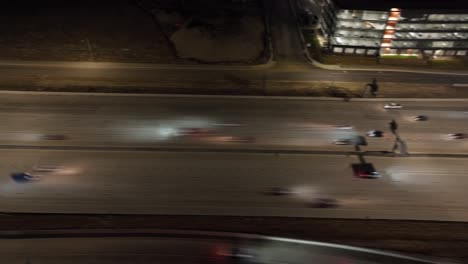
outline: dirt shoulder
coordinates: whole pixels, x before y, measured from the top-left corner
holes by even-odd
[[[0,86],[0,90],[19,91],[77,92],[122,93],[172,94],[224,95],[285,96],[326,97],[336,97],[346,99],[370,97],[370,93],[367,89],[364,94],[365,87],[362,83],[348,82],[322,82],[318,81],[302,82],[288,81],[264,82],[260,80],[254,81],[221,80],[214,82],[193,79],[189,81],[161,80],[157,82],[141,82],[137,80],[132,82],[103,80],[91,80],[63,81],[50,78],[42,79],[34,78],[30,80],[4,79]],[[464,87],[458,87],[450,85],[398,83],[379,83],[379,93],[377,98],[468,98],[468,89]]]
[[[155,215],[72,215],[50,214],[1,214],[0,219],[0,230],[75,229],[167,229],[221,231],[247,233],[270,235],[306,239],[365,247],[445,258],[457,259],[463,261],[468,261],[468,224],[457,222],[404,221],[386,220],[319,219],[303,218],[206,216],[177,216]]]
[[[188,1],[146,0],[121,0],[109,1],[75,0],[67,1],[45,0],[35,3],[28,3],[27,7],[21,3],[7,2],[0,11],[0,24],[2,28],[2,36],[0,36],[0,59],[11,60],[91,61],[108,62],[141,62],[165,64],[170,63],[224,62],[261,63],[260,59],[264,57],[264,32],[263,15],[257,0],[236,3],[226,0],[217,1],[209,0],[192,4]],[[186,6],[178,6],[186,1]]]
[[[177,59],[168,46],[160,31],[154,24],[150,16],[144,12],[129,0],[117,0],[112,2],[87,0],[79,1],[59,1],[47,0],[36,3],[32,3],[25,8],[19,4],[10,3],[1,9],[0,24],[3,25],[2,36],[0,40],[0,59],[46,60],[89,61],[115,61],[128,62],[139,61],[165,63],[172,62]]]

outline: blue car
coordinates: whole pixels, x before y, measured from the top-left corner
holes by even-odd
[[[13,173],[12,172],[11,177],[15,182],[22,183],[27,183],[27,182],[39,180],[40,178],[39,176],[28,174],[30,173],[20,172],[16,172],[18,173]]]

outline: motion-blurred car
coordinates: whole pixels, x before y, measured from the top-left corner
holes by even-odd
[[[40,179],[40,176],[36,175],[33,175],[29,173],[23,172],[17,172],[11,174],[11,178],[16,182],[20,183],[24,183],[34,181],[36,181]]]
[[[294,191],[288,188],[282,187],[273,187],[266,191],[265,193],[269,195],[280,196],[284,196],[294,194]]]
[[[239,261],[248,261],[254,258],[254,255],[247,248],[235,247],[231,247],[231,248],[219,251],[217,254],[219,256],[231,258],[232,260]]]
[[[384,109],[401,109],[402,107],[403,106],[397,103],[391,102],[392,103],[388,103],[384,105]]]
[[[181,128],[179,132],[180,135],[185,136],[192,136],[196,137],[201,136],[205,136],[209,134],[209,129],[201,128]]]
[[[424,115],[416,115],[418,116],[413,116],[411,119],[414,121],[427,121],[428,119],[428,117]]]
[[[463,139],[467,137],[467,135],[463,133],[450,133],[452,134],[448,134],[448,138],[451,139]]]
[[[338,125],[334,127],[337,129],[347,129],[345,130],[349,129],[353,129],[353,126],[347,125]]]
[[[370,130],[372,131],[368,131],[367,136],[372,137],[383,137],[384,133],[383,131],[375,130]]]
[[[54,172],[58,171],[63,170],[63,167],[59,166],[35,166],[34,168],[33,166],[33,171],[40,172]]]
[[[66,140],[69,138],[65,135],[59,134],[45,134],[40,137],[41,140]]]
[[[352,168],[355,176],[361,178],[376,179],[381,177],[380,173],[376,171],[372,163],[358,163],[356,164],[352,164]]]
[[[332,142],[336,145],[349,145],[353,144],[352,140],[350,139],[337,139],[339,140],[335,140]]]
[[[339,206],[339,204],[337,200],[332,198],[317,198],[309,204],[310,207],[315,208],[335,208]]]
[[[220,137],[221,141],[232,143],[251,143],[255,142],[255,138],[250,136],[222,136],[224,137]]]

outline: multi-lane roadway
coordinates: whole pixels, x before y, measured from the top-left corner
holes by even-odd
[[[353,151],[355,147],[348,145],[334,145],[333,140],[351,138],[359,135],[364,136],[371,130],[380,130],[384,132],[384,136],[380,138],[367,137],[368,146],[361,148],[365,151],[391,151],[396,137],[390,132],[389,122],[393,120],[397,121],[400,138],[406,143],[409,153],[428,153],[432,154],[467,153],[468,141],[465,139],[449,140],[448,133],[468,133],[468,108],[465,101],[401,101],[403,108],[399,110],[384,110],[385,101],[362,100],[347,102],[336,100],[304,100],[211,97],[119,96],[15,94],[4,93],[0,100],[0,145],[43,146],[95,146],[161,147],[237,148],[242,149],[288,149]],[[427,115],[428,121],[413,121],[412,117],[418,115]],[[63,135],[65,140],[48,140],[47,136]]]
[[[61,212],[254,215],[412,219],[453,220],[468,220],[465,195],[467,166],[462,155],[457,158],[449,158],[450,153],[465,153],[466,139],[448,140],[443,135],[452,132],[466,132],[464,102],[403,102],[403,110],[385,111],[382,107],[384,102],[357,101],[289,100],[284,99],[151,97],[81,95],[25,95],[5,93],[0,100],[3,122],[0,127],[2,153],[0,187],[0,209],[7,212]],[[343,136],[361,134],[370,129],[383,129],[388,135],[382,138],[370,139],[363,150],[389,150],[393,145],[393,136],[388,130],[388,123],[393,117],[399,124],[400,137],[407,143],[409,153],[439,153],[446,158],[416,157],[380,157],[374,154],[364,156],[365,160],[374,164],[383,177],[374,180],[357,179],[349,166],[359,161],[355,155],[346,155],[355,148],[351,146],[335,146],[332,141]],[[315,198],[334,198],[341,204],[338,208],[320,209],[308,207]],[[22,184],[14,182],[10,177],[11,172],[30,172],[39,176],[40,180]],[[287,187],[298,192],[288,196],[272,197],[263,193],[273,187]],[[51,172],[33,172],[36,166],[59,166],[58,170]],[[420,122],[410,121],[409,116],[426,113],[430,120]],[[59,140],[45,140],[42,135],[65,135]],[[308,150],[310,154],[288,154],[286,150]],[[231,142],[231,138],[248,138],[254,140]],[[352,129],[335,128],[335,125],[352,125]],[[225,149],[237,149],[237,153],[225,153]]]
[[[241,154],[214,153],[75,151],[49,151],[10,150],[1,152],[2,164],[0,171],[0,210],[6,212],[89,213],[181,214],[200,215],[232,215],[361,218],[415,219],[468,221],[468,203],[465,198],[468,183],[466,177],[467,166],[464,159],[406,158],[389,158],[367,157],[367,161],[372,162],[382,175],[381,179],[360,179],[353,175],[350,165],[359,161],[355,156],[333,155],[307,155]],[[10,172],[27,171],[40,176],[40,180],[23,183],[17,183],[10,178]],[[341,204],[336,208],[313,208],[309,206],[318,198],[334,198]],[[274,187],[287,187],[297,193],[286,196],[272,196],[264,193]],[[36,166],[61,166],[55,172],[33,172]]]

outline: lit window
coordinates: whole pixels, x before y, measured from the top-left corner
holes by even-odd
[[[343,48],[339,47],[334,47],[333,50],[334,53],[342,53],[343,52]]]
[[[361,55],[365,54],[365,49],[356,49],[356,54],[360,54]]]

